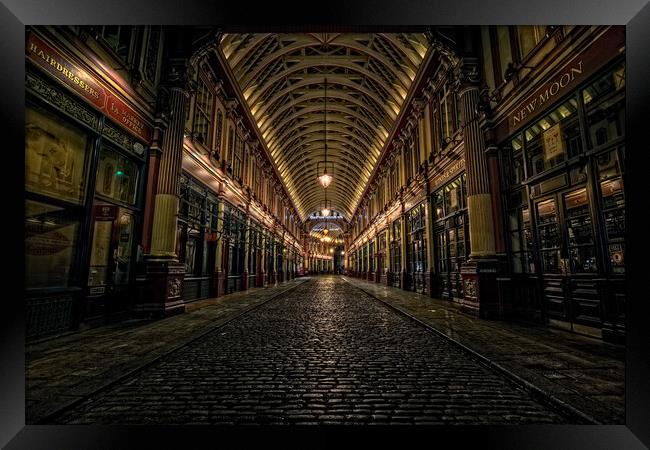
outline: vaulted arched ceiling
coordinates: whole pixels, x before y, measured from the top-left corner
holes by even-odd
[[[334,163],[334,179],[326,194],[333,207],[349,220],[358,203],[380,155],[381,151],[429,46],[424,34],[398,34],[308,33],[303,34],[225,34],[220,45],[270,151],[273,160],[303,220],[312,212],[319,209],[325,198],[325,191],[317,180],[317,164],[325,159],[325,87],[327,83],[327,160]]]

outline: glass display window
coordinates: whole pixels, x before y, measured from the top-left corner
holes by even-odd
[[[422,273],[426,268],[426,258],[425,209],[424,202],[410,210],[407,216],[408,222],[408,231],[407,256],[408,268],[410,273]]]
[[[533,273],[535,270],[532,253],[532,242],[531,235],[530,212],[528,207],[514,209],[510,211],[508,217],[510,230],[510,237],[511,265],[513,273]]]
[[[593,273],[597,272],[597,268],[591,216],[588,197],[586,187],[564,194],[565,218],[568,241],[568,249],[571,273]]]
[[[129,281],[130,270],[132,263],[132,251],[134,235],[135,218],[132,212],[124,208],[120,208],[116,224],[116,236],[117,244],[115,252],[115,269],[114,284],[127,284]]]
[[[522,139],[522,135],[520,133],[511,140],[506,154],[511,158],[507,158],[504,165],[506,173],[506,180],[510,186],[517,186],[522,184],[525,179],[525,175]]]
[[[576,96],[570,98],[524,131],[527,160],[527,172],[529,177],[537,175],[557,166],[565,161],[578,155],[583,151],[581,128],[578,115],[578,102]]]
[[[451,214],[459,210],[463,206],[462,203],[461,180],[458,178],[452,182],[447,185],[444,189],[444,197],[446,209],[446,215]]]
[[[548,199],[537,204],[537,212],[540,253],[543,271],[550,274],[561,273],[563,269],[560,256],[561,239],[558,226],[557,209],[555,199]]]
[[[25,113],[25,187],[26,191],[44,195],[76,204],[83,204],[85,195],[86,156],[91,143],[89,136],[81,130],[39,109],[27,107]]]
[[[390,271],[393,273],[399,273],[401,270],[401,238],[400,240],[401,233],[400,229],[401,223],[399,219],[397,219],[391,224],[392,230],[391,234],[392,238],[390,244]]]
[[[109,148],[105,147],[101,150],[97,172],[96,193],[108,198],[122,202],[126,204],[133,205],[136,200],[138,176],[138,167],[136,163]]]
[[[25,203],[25,279],[27,288],[65,288],[71,286],[71,278],[76,251],[80,222],[76,213],[68,208],[46,204],[28,199]]]
[[[597,165],[599,184],[602,200],[602,218],[605,228],[606,252],[612,274],[625,274],[625,199],[622,175],[617,150],[612,150],[597,157]]]

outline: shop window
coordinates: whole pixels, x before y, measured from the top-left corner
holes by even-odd
[[[509,187],[516,187],[522,184],[525,178],[524,161],[522,146],[522,135],[517,135],[511,140],[509,145],[505,149],[505,161],[504,166],[506,174],[506,181]]]
[[[524,131],[527,159],[527,170],[529,176],[535,176],[557,166],[565,161],[578,155],[583,151],[581,131],[577,110],[577,98],[571,98]]]
[[[217,218],[211,219],[205,211],[206,205],[205,190],[191,181],[191,180],[184,176],[181,179],[179,212],[178,223],[180,235],[180,251],[179,256],[181,261],[185,263],[186,274],[191,275],[201,275],[206,267],[207,261],[207,255],[204,248],[206,226],[211,226],[210,221]],[[215,213],[209,214],[212,217]]]
[[[390,271],[393,273],[399,273],[401,270],[401,244],[400,223],[400,219],[394,221],[391,225],[392,229],[392,238],[390,244]]]
[[[623,184],[617,151],[613,150],[601,155],[597,159],[599,185],[602,197],[602,214],[606,232],[605,236],[609,261],[612,273],[625,274],[625,202]]]
[[[198,257],[197,252],[198,245],[200,241],[201,235],[200,231],[194,228],[188,228],[187,232],[187,236],[185,246],[185,251],[184,255],[185,267],[186,274],[197,274],[198,269],[197,258]]]
[[[585,106],[590,143],[593,148],[604,145],[613,140],[624,136],[625,126],[625,67],[624,63],[617,66],[582,91],[582,96]]]
[[[447,215],[455,212],[462,208],[462,203],[461,179],[459,178],[445,186],[444,191],[444,198],[446,210],[445,211]]]
[[[193,133],[198,142],[209,147],[211,145],[209,132],[213,108],[214,104],[213,95],[211,91],[204,80],[199,75],[197,91],[195,97],[195,104]]]
[[[130,270],[132,263],[132,258],[131,256],[133,244],[135,220],[133,214],[124,208],[120,208],[116,225],[116,237],[117,243],[115,253],[115,265],[114,284],[128,284],[130,277]]]
[[[565,213],[565,218],[568,240],[568,250],[571,273],[593,273],[597,272],[597,268],[593,236],[592,224],[587,192],[585,187],[564,195]]]
[[[75,257],[80,222],[77,214],[70,208],[55,206],[31,200],[26,200],[25,205],[25,279],[27,288],[64,288],[70,286],[71,282],[72,268]]]
[[[425,210],[424,203],[412,209],[407,216],[409,229],[408,239],[407,254],[408,268],[410,273],[423,273],[426,267],[426,248],[425,225]]]
[[[444,208],[444,194],[442,190],[438,190],[440,191],[435,192],[433,196],[433,204],[434,220],[442,219],[445,215]]]
[[[552,274],[557,273],[561,273],[560,250],[561,240],[558,227],[556,203],[554,199],[548,199],[537,204],[538,225],[540,252],[543,272]]]
[[[136,164],[118,153],[108,148],[104,147],[101,151],[97,173],[96,192],[101,195],[128,204],[134,204],[136,200],[136,191],[138,175],[138,168]]]
[[[380,273],[384,274],[386,271],[387,262],[385,258],[386,252],[386,230],[379,235],[378,242],[378,247],[377,252],[381,260],[381,265],[378,269]]]
[[[532,233],[530,217],[530,212],[527,206],[511,210],[508,215],[511,243],[511,259],[512,271],[515,273],[535,273],[535,267],[533,253],[533,248]]]
[[[26,117],[25,130],[25,190],[77,204],[82,204],[84,200],[85,182],[85,163],[87,150],[91,142],[88,136],[80,130],[44,112],[28,107],[25,112]]]
[[[462,284],[460,274],[461,265],[466,261],[470,251],[467,225],[466,194],[466,176],[463,174],[442,188],[437,190],[432,197],[433,216],[434,216],[433,232],[435,247],[435,264],[440,284],[440,295],[459,298],[463,297]]]

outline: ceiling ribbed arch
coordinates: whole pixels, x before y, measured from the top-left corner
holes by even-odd
[[[325,140],[327,136],[327,161],[334,163],[334,181],[327,191],[327,200],[348,220],[356,207],[375,167],[385,142],[419,69],[429,44],[424,34],[305,33],[301,34],[227,34],[223,36],[220,46],[241,89],[280,174],[303,220],[320,208],[325,198],[325,191],[317,181],[317,165],[325,159]],[[324,132],[326,83],[327,87],[327,135]]]

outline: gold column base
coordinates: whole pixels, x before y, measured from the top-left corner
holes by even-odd
[[[178,214],[179,200],[176,195],[168,194],[156,194],[155,206],[150,255],[154,257],[166,257],[177,258],[176,251],[177,215]]]
[[[468,205],[469,229],[470,245],[471,249],[470,258],[479,257],[494,256],[496,252],[495,246],[493,222],[491,198],[490,193],[478,194],[472,195],[467,197]]]

